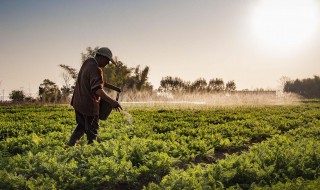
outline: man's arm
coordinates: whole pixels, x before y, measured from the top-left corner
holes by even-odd
[[[104,100],[111,104],[113,108],[117,110],[118,111],[122,110],[122,108],[118,102],[114,100],[109,96],[106,93],[103,89],[98,89],[95,93]]]

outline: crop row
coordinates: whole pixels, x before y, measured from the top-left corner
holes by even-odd
[[[292,182],[298,179],[309,180],[305,183],[310,183],[310,189],[315,189],[316,184],[320,184],[320,133],[319,126],[310,129],[298,130],[294,130],[290,133],[285,135],[277,135],[261,143],[252,146],[248,152],[244,152],[240,155],[227,155],[226,159],[217,161],[217,163],[209,164],[202,164],[194,165],[186,170],[176,169],[171,170],[170,174],[164,177],[158,185],[150,183],[147,189],[227,189],[225,188],[235,189],[239,188],[246,189],[255,189],[271,187],[279,189],[287,183],[288,187],[298,183]],[[299,137],[293,136],[297,131],[302,132]]]
[[[87,145],[85,138],[81,139],[78,146],[67,149],[64,146],[75,125],[73,109],[68,106],[42,106],[0,107],[0,179],[0,189],[29,189],[50,187],[50,189],[105,189],[140,189],[144,186],[149,189],[198,189],[227,188],[242,187],[240,188],[281,187],[292,184],[303,183],[311,185],[318,184],[317,180],[319,173],[319,142],[320,116],[318,104],[298,106],[247,107],[229,108],[187,109],[132,109],[122,113],[113,113],[108,121],[100,123],[99,137],[98,142],[91,146]],[[218,160],[220,154],[233,153],[222,160]]]

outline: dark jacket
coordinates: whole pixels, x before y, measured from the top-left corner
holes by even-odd
[[[71,102],[71,104],[74,108],[77,111],[84,115],[91,116],[95,116],[99,115],[99,105],[100,97],[95,94],[96,91],[103,88],[103,80],[102,69],[98,65],[94,58],[88,58],[83,64],[79,72],[74,91]]]

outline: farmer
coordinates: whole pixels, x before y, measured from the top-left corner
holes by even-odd
[[[94,143],[92,142],[97,139],[99,124],[99,104],[100,98],[111,104],[113,108],[117,111],[123,110],[118,102],[110,97],[106,93],[103,89],[104,82],[103,81],[102,68],[111,62],[114,63],[114,61],[112,58],[112,53],[109,48],[103,47],[98,49],[94,58],[88,58],[83,64],[79,72],[74,91],[72,98],[71,103],[75,110],[76,118],[77,125],[71,136],[69,141],[65,146],[74,146],[77,141],[86,133],[88,144]]]

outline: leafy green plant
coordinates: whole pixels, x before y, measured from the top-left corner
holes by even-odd
[[[70,106],[0,106],[0,179],[0,189],[159,189],[250,189],[271,188],[278,189],[304,185],[309,188],[315,187],[319,184],[320,164],[320,120],[319,103],[297,106],[277,106],[191,109],[171,108],[160,109],[156,108],[132,108],[128,109],[132,117],[132,122],[127,122],[127,118],[122,113],[113,113],[107,121],[101,121],[98,140],[92,145],[86,145],[86,139],[82,138],[76,146],[67,149],[63,148],[75,126],[74,111]]]

